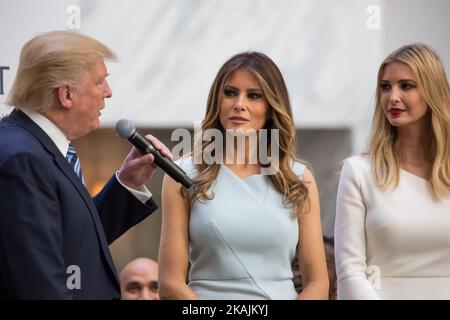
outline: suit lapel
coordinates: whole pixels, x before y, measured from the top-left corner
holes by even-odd
[[[66,159],[60,155],[56,155],[54,160],[56,164],[59,168],[70,181],[77,190],[79,194],[82,198],[89,210],[89,212],[93,220],[97,235],[100,241],[101,246],[103,253],[107,260],[111,270],[114,274],[117,281],[119,281],[110,253],[107,240],[103,228],[103,226],[100,220],[97,209],[94,204],[91,197],[83,184],[81,180],[75,173],[68,163]]]
[[[25,129],[29,131],[39,140],[42,145],[53,157],[56,165],[68,179],[78,192],[85,203],[94,222],[97,236],[99,239],[104,256],[105,256],[110,268],[118,282],[118,277],[109,251],[108,244],[98,212],[91,197],[80,179],[76,174],[65,158],[54,143],[43,130],[23,113],[17,110],[13,110],[10,115],[10,119]]]

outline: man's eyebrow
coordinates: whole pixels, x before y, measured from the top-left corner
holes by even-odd
[[[139,282],[135,281],[131,281],[127,283],[127,287],[131,285],[140,285]]]

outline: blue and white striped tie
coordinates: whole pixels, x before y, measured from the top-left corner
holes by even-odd
[[[68,152],[67,153],[66,158],[69,163],[78,177],[82,180],[82,181],[84,185],[84,180],[82,174],[79,158],[78,157],[75,149],[73,145],[71,144],[69,144]]]

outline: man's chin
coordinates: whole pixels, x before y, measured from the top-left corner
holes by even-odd
[[[100,126],[100,120],[98,117],[95,122],[93,124],[91,131],[98,129]]]
[[[86,129],[83,133],[83,134],[78,137],[81,138],[87,135],[96,130],[100,127],[100,123],[97,119],[97,121],[93,122],[93,124],[88,127],[86,127]]]

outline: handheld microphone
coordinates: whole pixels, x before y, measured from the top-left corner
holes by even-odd
[[[188,189],[193,185],[192,181],[181,168],[177,165],[171,160],[162,156],[158,150],[154,148],[150,141],[149,141],[138,132],[137,131],[132,121],[125,119],[121,119],[116,123],[115,128],[116,131],[119,136],[126,139],[142,152],[146,154],[152,154],[154,157],[154,161],[156,164],[158,166],[176,181],[180,183]]]

